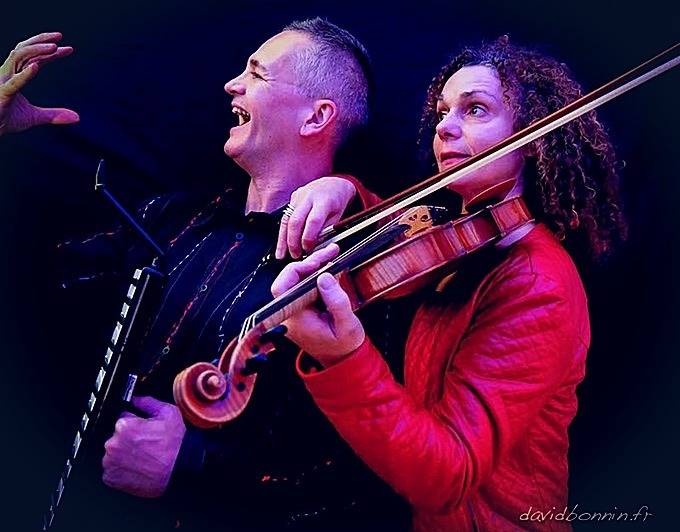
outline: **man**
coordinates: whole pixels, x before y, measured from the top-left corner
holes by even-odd
[[[355,191],[348,181],[331,196],[320,193],[334,178],[315,179],[332,172],[334,151],[351,129],[363,123],[367,115],[368,78],[355,54],[366,54],[360,44],[346,32],[319,19],[292,25],[267,41],[248,59],[245,71],[225,85],[225,90],[232,98],[232,111],[238,118],[238,125],[232,128],[224,149],[250,176],[245,212],[252,213],[247,223],[262,226],[259,234],[240,250],[238,273],[228,276],[239,281],[230,283],[221,275],[218,299],[208,304],[211,288],[218,278],[206,278],[201,286],[208,286],[205,297],[191,299],[187,305],[202,304],[210,311],[203,329],[213,327],[216,334],[199,335],[186,344],[187,348],[210,353],[210,358],[217,356],[233,336],[245,316],[264,302],[265,285],[258,285],[268,276],[261,271],[250,277],[270,244],[271,228],[275,227],[274,218],[268,214],[280,209],[290,200],[294,190],[307,185],[292,198],[293,216],[281,225],[277,256],[281,259],[289,242],[292,256],[300,256],[301,246],[309,250],[323,224],[338,219]],[[141,397],[135,404],[151,414],[149,420],[125,416],[118,421],[114,435],[106,444],[103,480],[110,486],[139,496],[154,497],[165,492],[185,430],[176,406]],[[233,255],[249,235],[241,229],[242,239],[221,237],[218,251],[206,253],[210,257],[224,253],[218,261],[234,263]],[[175,349],[179,339],[170,331],[159,343],[159,349]],[[185,272],[197,261],[201,263],[200,252],[181,266]],[[139,437],[153,431],[159,438],[138,443]],[[301,238],[296,234],[306,217],[307,222]],[[196,239],[192,239],[185,251],[192,254]],[[263,414],[252,421],[256,425],[264,423]],[[311,199],[315,191],[321,198],[315,204]],[[206,345],[212,336],[219,339],[216,344]],[[233,290],[247,290],[240,298]],[[177,257],[183,260],[184,248]],[[307,74],[314,67],[314,77]]]
[[[232,529],[345,528],[344,513],[357,520],[366,515],[345,482],[361,468],[307,398],[294,373],[291,357],[280,354],[262,371],[252,404],[241,418],[215,434],[186,428],[178,410],[171,402],[169,383],[176,372],[198,359],[215,359],[237,332],[244,317],[268,300],[268,287],[281,265],[267,256],[275,236],[282,207],[289,202],[293,212],[280,223],[275,254],[280,260],[289,251],[294,258],[311,249],[322,227],[337,220],[354,195],[356,182],[325,176],[332,173],[335,151],[352,130],[367,119],[369,83],[368,59],[364,47],[347,32],[319,18],[291,24],[263,44],[248,60],[245,71],[225,85],[239,124],[231,130],[224,149],[251,177],[244,203],[230,189],[189,220],[182,210],[162,200],[151,204],[141,212],[168,247],[167,261],[170,276],[162,308],[146,341],[146,349],[158,354],[158,369],[150,377],[149,396],[134,398],[135,405],[149,415],[146,419],[126,413],[117,421],[115,432],[105,447],[103,482],[113,488],[140,497],[183,499],[173,510],[179,510],[190,498],[214,510],[201,519],[195,512],[166,514],[169,527],[193,521],[198,530],[223,529],[228,520]],[[370,476],[356,491],[372,489]],[[76,245],[66,253],[83,251]],[[370,196],[360,189],[363,201]]]

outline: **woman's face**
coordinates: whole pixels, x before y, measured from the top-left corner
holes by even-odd
[[[437,105],[438,122],[433,142],[433,149],[440,172],[454,166],[513,134],[513,112],[503,98],[503,89],[495,69],[481,65],[462,67],[450,77],[444,86]],[[520,180],[524,164],[524,159],[520,151],[515,151],[470,174],[463,176],[452,183],[449,188],[461,194],[466,203],[483,191],[494,185],[509,179]]]

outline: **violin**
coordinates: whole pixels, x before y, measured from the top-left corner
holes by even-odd
[[[485,205],[472,214],[453,219],[446,209],[424,206],[410,207],[435,191],[556,129],[680,63],[679,43],[621,76],[487,149],[399,194],[322,232],[323,245],[343,240],[356,232],[399,212],[394,219],[247,318],[238,337],[227,346],[216,365],[205,362],[194,364],[177,375],[173,387],[174,400],[187,421],[200,428],[217,427],[237,417],[246,407],[253,393],[259,364],[275,349],[265,334],[289,317],[317,300],[316,280],[323,273],[333,273],[349,297],[354,311],[378,299],[399,297],[413,292],[451,272],[468,256],[523,228],[533,220],[522,198],[512,197],[489,203],[487,201],[505,197],[510,188],[507,182],[484,194],[479,203]]]
[[[514,197],[485,207],[473,214],[448,222],[448,210],[438,207],[419,206],[410,209],[377,232],[345,252],[312,275],[251,315],[245,322],[240,335],[228,345],[216,366],[206,362],[197,363],[177,374],[173,389],[175,400],[186,420],[201,428],[216,427],[238,416],[246,407],[252,395],[257,375],[254,366],[274,349],[273,343],[261,340],[264,334],[317,299],[316,279],[324,272],[333,273],[349,296],[353,310],[358,310],[375,300],[396,298],[412,293],[454,269],[460,259],[503,238],[533,220],[522,198]],[[377,252],[396,239],[400,240],[397,244]]]

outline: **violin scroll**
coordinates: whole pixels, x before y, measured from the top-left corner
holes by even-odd
[[[207,416],[205,406],[215,402],[225,395],[228,387],[227,380],[217,367],[207,362],[200,362],[185,369],[176,376],[173,386],[173,394],[177,405],[180,409],[186,421],[200,428],[211,428],[219,425],[225,421],[221,415],[215,416]]]
[[[262,342],[263,326],[256,326],[247,333],[244,338],[232,340],[222,354],[217,365],[205,362],[199,362],[185,369],[176,376],[173,386],[173,393],[176,405],[180,408],[185,420],[197,427],[205,429],[218,427],[238,416],[246,407],[252,395],[257,375],[258,364],[275,348],[271,342]]]

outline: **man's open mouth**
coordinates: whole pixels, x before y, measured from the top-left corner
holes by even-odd
[[[248,112],[241,108],[236,106],[232,106],[232,113],[236,115],[238,120],[238,126],[243,125],[250,121],[251,117]]]

